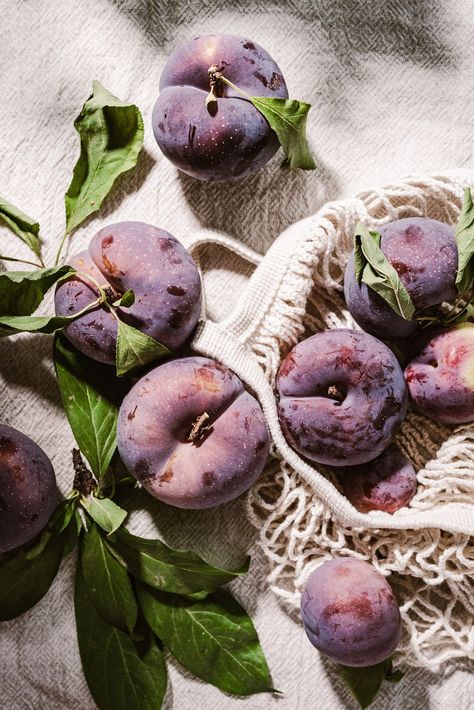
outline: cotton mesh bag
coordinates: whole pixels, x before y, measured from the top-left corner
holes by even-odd
[[[311,334],[334,328],[358,328],[348,311],[343,296],[343,273],[352,247],[354,229],[359,220],[374,230],[396,219],[413,216],[429,217],[452,224],[459,218],[464,187],[474,185],[474,171],[463,170],[422,177],[410,177],[395,184],[361,193],[357,198],[331,202],[311,216],[292,225],[279,236],[263,258],[236,241],[209,231],[198,235],[190,249],[199,265],[203,245],[222,245],[256,267],[233,311],[222,322],[202,321],[193,340],[193,350],[225,363],[255,392],[263,408],[273,441],[272,457],[263,475],[250,491],[246,504],[251,522],[258,528],[261,547],[270,563],[269,586],[295,617],[305,582],[315,567],[335,556],[350,556],[368,561],[389,578],[400,604],[404,632],[396,655],[409,664],[437,671],[448,659],[474,659],[474,545],[471,537],[474,533],[474,424],[446,428],[410,410],[396,439],[417,470],[418,490],[410,505],[392,515],[379,511],[360,513],[344,498],[333,479],[316,464],[309,464],[287,445],[279,425],[274,390],[275,378],[280,362],[295,343]]]

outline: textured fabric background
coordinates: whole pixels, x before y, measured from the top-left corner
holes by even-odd
[[[90,220],[75,236],[73,250],[81,248],[100,225],[121,219],[139,219],[163,226],[186,243],[200,228],[214,229],[238,239],[263,254],[283,228],[318,209],[325,201],[353,194],[368,186],[392,181],[410,172],[422,173],[471,164],[474,127],[473,65],[474,25],[471,2],[410,0],[238,2],[139,0],[0,0],[0,194],[40,221],[46,245],[45,254],[50,262],[64,227],[63,197],[77,154],[77,139],[72,124],[96,77],[120,98],[133,100],[142,108],[147,128],[163,62],[173,48],[190,37],[209,32],[241,33],[261,43],[282,66],[292,96],[312,102],[308,134],[320,169],[312,173],[281,173],[277,157],[261,174],[235,185],[204,185],[177,174],[160,154],[148,129],[141,165],[131,178],[121,180],[99,217]],[[251,573],[235,587],[235,592],[253,615],[272,670],[275,686],[284,692],[284,697],[259,696],[244,700],[229,697],[192,678],[170,662],[171,688],[167,706],[176,710],[245,708],[254,710],[355,707],[328,664],[313,651],[298,624],[288,617],[265,589],[265,560],[255,548]],[[81,674],[74,630],[71,558],[46,597],[33,611],[0,628],[0,707],[9,710],[28,708],[95,708]],[[46,336],[26,336],[0,342],[0,419],[32,435],[52,458],[64,493],[70,488],[71,472],[68,452],[73,442],[62,412],[51,366],[51,342]],[[255,533],[245,519],[241,500],[212,513],[183,513],[144,501],[148,511],[136,524],[150,532],[155,528],[171,543],[191,546],[213,560],[229,564],[254,545]],[[460,664],[443,678],[409,671],[399,686],[385,688],[374,710],[472,708],[474,680]],[[247,265],[215,247],[207,256],[205,282],[209,317],[217,319],[227,314],[249,273]],[[24,253],[3,227],[0,231],[2,251]]]

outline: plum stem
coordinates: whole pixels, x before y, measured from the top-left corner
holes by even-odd
[[[210,418],[208,413],[204,412],[203,414],[199,415],[193,423],[190,432],[188,436],[188,441],[194,442],[199,439],[202,439],[207,431],[210,429],[209,425],[204,425]]]
[[[218,72],[216,76],[226,84],[233,89],[249,100],[252,101],[252,96],[245,91],[239,88],[239,87],[229,80],[219,72]]]
[[[328,396],[341,403],[344,399],[344,394],[340,391],[336,385],[332,385],[328,387]]]
[[[223,82],[246,98],[251,101],[252,99],[251,95],[247,93],[225,77],[219,69],[218,65],[214,64],[209,67],[208,71],[210,82],[210,91],[206,98],[206,107],[217,101],[216,88],[220,80]]]

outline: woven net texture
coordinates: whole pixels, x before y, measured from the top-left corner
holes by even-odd
[[[268,583],[290,613],[296,614],[305,581],[316,567],[334,556],[349,556],[367,560],[389,579],[402,608],[403,634],[397,654],[405,663],[436,671],[450,659],[474,659],[474,467],[474,426],[443,427],[410,410],[396,439],[417,470],[418,491],[408,507],[392,515],[376,512],[361,514],[349,504],[327,472],[302,460],[286,443],[278,423],[273,386],[280,361],[295,343],[311,334],[333,328],[358,328],[346,307],[343,295],[343,274],[352,245],[354,229],[358,220],[374,229],[401,217],[424,216],[455,224],[460,212],[464,186],[474,184],[474,173],[466,170],[425,177],[410,177],[394,185],[365,192],[357,198],[328,203],[318,213],[289,227],[262,258],[227,238],[210,233],[200,235],[191,249],[198,263],[201,247],[217,242],[257,265],[233,312],[220,323],[204,322],[192,345],[198,352],[216,357],[235,370],[255,392],[262,404],[274,443],[270,464],[248,495],[248,515],[259,531],[260,543],[271,565]]]

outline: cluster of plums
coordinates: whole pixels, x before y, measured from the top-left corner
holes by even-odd
[[[381,228],[381,249],[408,291],[416,310],[414,321],[403,320],[373,289],[356,280],[354,254],[350,256],[345,275],[345,296],[349,311],[366,333],[349,330],[335,330],[315,335],[297,344],[282,363],[277,377],[280,423],[288,441],[304,458],[334,467],[343,492],[359,511],[381,510],[391,513],[406,505],[416,492],[416,478],[412,464],[392,441],[406,411],[408,397],[419,411],[437,422],[455,425],[474,421],[474,324],[466,323],[448,328],[436,327],[422,331],[420,319],[432,309],[457,298],[456,279],[458,264],[458,252],[453,227],[431,219],[405,217]],[[389,658],[398,644],[401,630],[400,612],[392,590],[386,580],[367,562],[351,558],[337,558],[321,565],[310,576],[302,594],[301,615],[308,638],[317,649],[332,659],[347,666],[370,666]],[[374,336],[399,343],[412,359],[403,371],[391,350]]]
[[[407,411],[409,394],[417,409],[439,422],[457,424],[474,420],[474,325],[468,324],[426,335],[417,321],[403,320],[369,287],[356,281],[352,254],[344,277],[347,307],[365,332],[338,329],[317,334],[297,344],[281,363],[276,382],[280,423],[287,442],[305,459],[334,468],[346,497],[361,511],[380,510],[392,513],[410,502],[417,488],[414,468],[392,441]],[[118,449],[129,472],[158,500],[182,508],[209,508],[232,500],[250,487],[263,470],[269,451],[269,434],[260,405],[235,374],[215,360],[199,356],[171,357],[136,380],[123,401],[118,418]],[[57,286],[54,303],[57,315],[72,316],[107,293],[107,300],[70,323],[63,333],[78,350],[98,363],[116,364],[117,318],[166,346],[172,354],[184,346],[197,325],[201,307],[201,283],[197,268],[183,245],[168,232],[142,222],[124,222],[100,229],[86,249],[68,261],[78,271]],[[161,93],[153,112],[153,130],[162,151],[179,169],[203,180],[234,180],[256,171],[277,151],[279,141],[255,106],[227,86],[216,87],[217,105],[210,110],[204,99],[209,91],[209,65],[216,65],[230,80],[252,95],[288,97],[285,82],[278,66],[260,46],[244,38],[218,35],[198,38],[179,49],[166,64],[160,83]],[[400,614],[392,590],[384,578],[367,562],[342,557],[323,564],[310,576],[302,597],[302,617],[310,641],[327,656],[347,665],[364,666],[381,662],[393,652],[400,637]],[[0,554],[31,541],[45,526],[57,501],[54,471],[45,453],[30,438],[7,426],[0,426]],[[434,220],[409,217],[382,227],[381,249],[397,271],[415,305],[417,318],[432,307],[456,298],[457,251],[453,228]],[[404,372],[392,351],[380,338],[387,341],[410,338],[417,351]],[[132,306],[114,305],[129,288],[136,295]]]
[[[363,282],[359,284],[355,276],[354,253],[350,256],[345,275],[345,295],[348,308],[356,321],[366,332],[339,329],[317,334],[297,344],[281,364],[277,379],[279,416],[284,435],[292,447],[307,459],[332,467],[347,498],[362,512],[377,510],[393,513],[408,503],[416,492],[416,476],[412,465],[392,441],[405,415],[409,398],[419,411],[436,421],[446,424],[460,424],[474,421],[474,324],[464,323],[448,328],[435,327],[422,329],[421,318],[435,308],[457,297],[456,282],[458,254],[453,227],[429,218],[404,218],[381,227],[381,249],[400,277],[416,308],[415,320],[406,320],[394,312],[388,303]],[[378,339],[395,340],[410,354],[404,372],[390,348]]]

